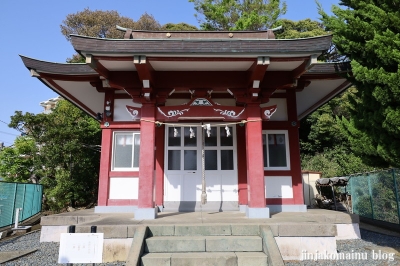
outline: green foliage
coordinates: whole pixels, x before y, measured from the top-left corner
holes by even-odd
[[[33,139],[29,137],[18,137],[15,141],[13,146],[3,148],[0,152],[0,176],[4,177],[5,181],[9,181],[25,183],[29,182],[35,169],[34,159],[38,149]]]
[[[124,35],[122,32],[116,29],[116,25],[128,28],[135,28],[135,22],[131,19],[126,17],[120,16],[117,11],[103,11],[99,10],[91,11],[88,7],[83,10],[74,14],[69,14],[60,26],[61,32],[69,42],[70,38],[70,34],[76,34],[86,36],[101,38],[120,38]],[[147,15],[145,18],[146,22],[148,20]]]
[[[354,94],[355,88],[350,88],[330,101],[302,120],[300,126],[300,144],[302,153],[311,154],[320,153],[327,149],[337,146],[341,146],[348,147],[349,145],[347,141],[346,136],[342,131],[340,117],[349,117],[349,99],[350,95]]]
[[[331,148],[327,149],[320,153],[312,154],[302,154],[302,169],[312,171],[317,171],[322,172],[322,177],[348,176],[355,173],[369,171],[373,168],[364,164],[362,160],[353,153],[349,151],[346,147],[336,146]]]
[[[196,26],[190,25],[186,23],[178,23],[176,24],[172,23],[168,23],[164,25],[163,25],[161,29],[161,30],[170,31],[197,31],[198,29]]]
[[[139,19],[139,20],[135,22],[132,28],[132,29],[137,30],[153,30],[151,31],[160,30],[161,28],[161,26],[158,21],[156,21],[153,15],[146,13],[144,13]]]
[[[350,116],[351,107],[350,100],[357,91],[355,87],[351,87],[346,91],[336,97],[301,121],[300,132],[300,142],[302,158],[302,169],[322,172],[322,177],[344,176],[360,172],[371,171],[372,167],[360,158],[350,147],[350,143],[344,130],[343,124]]]
[[[216,31],[221,30],[227,31],[240,30],[264,30],[270,28],[280,16],[286,14],[286,3],[279,0],[189,0],[189,2],[193,2],[196,10],[200,15],[201,28],[204,30],[212,30]],[[200,18],[197,14],[196,17]]]
[[[126,28],[137,30],[161,30],[161,26],[152,15],[145,13],[136,21],[126,17],[120,16],[117,11],[103,11],[99,10],[91,11],[88,7],[83,10],[74,14],[69,14],[60,26],[61,32],[69,42],[71,34],[74,34],[92,37],[103,38],[114,38],[119,39],[123,37],[124,33],[116,29],[116,25]],[[79,54],[74,54],[72,58],[67,58],[67,63],[84,63],[85,59]]]
[[[279,26],[283,26],[283,30],[275,33],[277,39],[287,39],[304,38],[320,36],[329,34],[329,32],[326,32],[324,27],[323,27],[322,23],[315,21],[310,20],[312,19],[306,19],[298,21],[294,21],[286,19],[281,19],[276,22],[272,27],[274,28]]]
[[[46,197],[48,206],[53,209],[59,209],[68,205],[77,206],[85,206],[95,202],[97,193],[98,171],[100,156],[98,149],[101,134],[98,122],[65,100],[61,100],[52,113],[35,115],[30,113],[23,114],[19,110],[11,118],[10,127],[26,132],[27,136],[17,139],[14,147],[2,150],[0,154],[1,162],[0,173],[6,177],[8,181],[27,181],[33,174],[44,187],[44,193]],[[28,169],[29,171],[22,172],[17,169]],[[6,169],[13,164],[13,168]]]
[[[364,1],[342,0],[341,5],[348,7],[344,9],[334,6],[332,10],[335,16],[329,16],[320,9],[323,22],[327,29],[334,32],[333,41],[339,51],[351,59],[353,75],[348,77],[358,89],[352,100],[351,118],[343,122],[344,127],[352,148],[357,153],[367,162],[381,167],[384,161],[387,165],[400,166],[400,60],[400,1]]]

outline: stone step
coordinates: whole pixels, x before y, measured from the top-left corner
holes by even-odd
[[[260,235],[259,224],[203,224],[199,225],[185,224],[175,225],[149,225],[149,236],[190,236],[188,235],[196,236],[202,236],[233,235],[253,235],[257,236]]]
[[[158,253],[191,252],[258,252],[262,251],[262,238],[258,236],[158,236],[154,237],[146,238],[145,253]]]
[[[148,253],[141,257],[141,266],[193,266],[207,266],[211,265],[216,266],[259,266],[268,265],[267,255],[262,252],[191,252],[187,253]]]

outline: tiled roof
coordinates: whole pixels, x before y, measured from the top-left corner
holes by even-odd
[[[86,64],[66,63],[55,63],[43,61],[27,57],[20,55],[23,62],[28,69],[40,70],[40,72],[49,73],[69,75],[79,74],[88,75],[92,74],[94,75],[98,75],[98,73]]]
[[[320,53],[330,48],[332,36],[330,35],[310,38],[298,39],[249,39],[251,38],[239,39],[235,38],[229,39],[204,39],[200,38],[162,39],[104,39],[87,37],[75,35],[71,35],[71,41],[74,48],[79,52],[117,54],[141,54],[155,53],[162,54],[189,54],[193,53],[204,54],[247,54],[251,53],[264,54],[285,54]]]

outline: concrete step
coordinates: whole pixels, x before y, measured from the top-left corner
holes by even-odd
[[[262,252],[262,238],[258,236],[154,236],[146,239],[145,252],[148,253],[158,253],[191,252]]]
[[[267,255],[262,252],[191,252],[187,253],[148,253],[141,257],[141,266],[193,266],[207,266],[211,265],[216,266],[259,266],[268,265]]]

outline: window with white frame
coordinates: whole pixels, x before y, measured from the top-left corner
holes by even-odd
[[[269,170],[290,170],[289,152],[288,133],[286,130],[270,130],[266,131],[263,131],[262,137],[263,139],[263,149],[264,165],[264,169]]]
[[[131,171],[138,170],[139,168],[140,141],[140,134],[137,130],[137,132],[114,132],[113,139],[113,145],[112,166],[112,170],[117,171]]]

